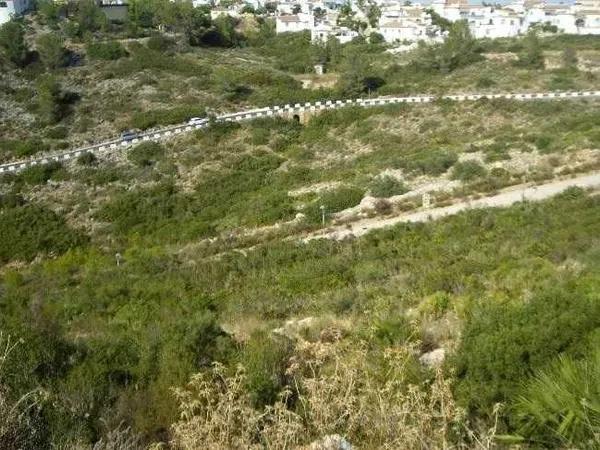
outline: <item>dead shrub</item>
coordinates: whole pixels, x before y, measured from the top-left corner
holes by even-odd
[[[260,411],[253,408],[249,396],[244,387],[245,371],[239,366],[234,374],[227,375],[224,366],[215,365],[212,370],[194,376],[186,388],[174,390],[181,406],[181,419],[173,427],[173,444],[175,448],[188,449],[262,448],[277,449],[296,448],[328,435],[341,435],[357,446],[367,441],[372,448],[398,449],[444,448],[449,449],[492,449],[495,427],[478,433],[472,430],[463,409],[459,408],[454,401],[451,390],[452,381],[439,369],[431,380],[418,385],[407,383],[407,366],[413,363],[416,347],[409,345],[387,349],[383,355],[386,370],[384,379],[375,369],[366,345],[346,345],[343,340],[333,343],[300,341],[290,362],[287,373],[293,381],[280,395],[276,403]]]

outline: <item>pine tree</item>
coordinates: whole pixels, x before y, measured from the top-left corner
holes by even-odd
[[[41,78],[40,78],[37,84],[38,94],[38,113],[42,122],[47,123],[54,123],[60,120],[62,111],[61,92],[60,85],[53,76],[46,76]]]
[[[26,64],[28,52],[28,48],[25,39],[25,32],[21,23],[13,21],[9,21],[0,28],[0,48],[7,59],[16,65],[22,67]]]

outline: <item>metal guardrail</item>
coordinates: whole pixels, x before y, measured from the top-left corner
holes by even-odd
[[[403,103],[427,103],[440,99],[456,101],[472,101],[482,99],[509,99],[522,101],[600,97],[600,91],[577,91],[571,92],[515,93],[491,94],[462,94],[446,95],[438,97],[434,96],[382,97],[370,99],[330,100],[323,102],[289,104],[243,111],[220,115],[215,119],[219,122],[236,122],[252,120],[256,118],[340,108],[352,106],[369,107]],[[0,164],[0,173],[15,172],[37,165],[70,160],[88,152],[93,154],[125,148],[144,141],[155,141],[198,129],[207,128],[208,124],[192,124],[186,123],[140,133],[135,139],[128,140],[116,139],[59,153],[48,154],[22,161]]]

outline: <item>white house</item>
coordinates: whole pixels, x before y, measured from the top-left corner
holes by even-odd
[[[12,19],[12,18],[21,14],[29,9],[31,5],[29,0],[8,0],[4,1],[0,1],[0,24],[6,23]]]
[[[329,22],[323,22],[314,26],[311,30],[311,40],[314,42],[326,42],[330,37],[334,37],[342,44],[349,43],[353,38],[360,36],[357,32],[345,27],[340,27]]]
[[[487,7],[481,8],[470,8],[469,14],[465,17],[469,24],[469,27],[474,37],[479,38],[488,38],[511,37],[519,35],[522,29],[522,25],[523,21],[520,15],[509,9]]]
[[[193,0],[192,2],[193,6],[197,8],[197,7],[206,6],[210,6],[212,5],[212,1],[210,0]]]
[[[573,7],[575,18],[575,28],[577,33],[584,34],[600,34],[600,0],[578,0]]]
[[[395,4],[390,4],[382,8],[382,13],[377,31],[383,36],[385,41],[389,43],[407,41],[414,42],[424,40],[432,40],[435,36],[439,34],[439,30],[431,24],[431,18],[421,6],[402,6],[397,3]]]
[[[600,34],[600,11],[584,11],[577,14],[575,18],[575,24],[576,32],[580,34]]]
[[[281,15],[276,18],[276,33],[293,32],[297,32],[307,30],[311,30],[314,26],[314,18],[312,15],[301,13],[293,15]]]
[[[217,18],[221,17],[229,16],[232,17],[239,17],[240,15],[238,11],[235,6],[233,6],[229,8],[215,8],[210,10],[211,20],[219,19]]]
[[[575,0],[575,4],[558,3],[549,3],[550,0],[511,0],[506,6],[475,4],[470,0],[431,0],[430,7],[442,17],[452,22],[462,20],[467,22],[472,33],[477,38],[490,38],[511,37],[521,35],[534,25],[551,24],[561,32],[573,34],[600,34],[600,0]],[[440,41],[445,35],[434,25],[424,6],[418,3],[408,4],[402,0],[350,0],[355,19],[366,21],[364,3],[379,5],[381,11],[378,26],[367,30],[380,33],[388,43],[397,42]],[[342,42],[346,42],[355,37],[354,32],[336,26],[337,4],[326,0],[282,0],[278,5],[278,14],[276,26],[277,33],[310,30],[312,41],[320,40],[324,41],[334,35]],[[325,11],[325,15],[313,13],[317,7]]]

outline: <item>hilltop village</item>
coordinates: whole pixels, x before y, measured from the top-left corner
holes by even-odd
[[[428,5],[407,1],[372,0],[347,3],[309,2],[278,3],[277,8],[277,31],[282,32],[310,30],[313,41],[327,39],[333,35],[343,43],[363,34],[378,33],[385,42],[392,43],[413,44],[419,41],[436,42],[443,40],[450,22],[466,20],[474,37],[485,38],[516,37],[533,28],[545,33],[600,34],[600,2],[592,0],[583,0],[574,4],[552,4],[545,1],[529,0],[517,0],[504,6],[485,3],[473,5],[466,0],[435,0]]]
[[[285,0],[273,2],[262,0],[233,1],[229,0],[193,0],[194,7],[210,9],[210,15],[212,19],[224,16],[239,18],[245,15],[256,15],[276,19],[276,33],[310,31],[313,42],[326,41],[333,36],[343,44],[359,36],[370,36],[376,40],[403,45],[402,49],[410,50],[418,41],[441,42],[447,34],[450,23],[460,20],[466,20],[474,38],[495,38],[520,36],[531,29],[547,33],[586,34],[600,34],[600,0],[580,0],[574,3],[550,3],[545,0],[516,0],[504,5],[483,2],[475,4],[465,0],[435,0],[427,4],[405,0]],[[0,24],[31,10],[34,2],[30,0],[10,0],[0,3]],[[126,20],[128,13],[128,2],[121,0],[99,0],[98,4],[110,18]]]

